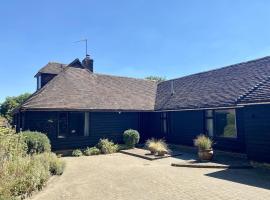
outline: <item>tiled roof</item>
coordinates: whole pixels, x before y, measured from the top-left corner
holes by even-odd
[[[269,76],[266,80],[256,85],[249,91],[245,94],[239,98],[238,103],[240,104],[259,103],[270,102],[270,78]]]
[[[36,76],[40,73],[55,74],[59,74],[66,66],[66,64],[63,64],[55,62],[49,62],[49,63],[45,65],[45,66],[41,68],[35,76]]]
[[[270,75],[270,57],[265,57],[263,58],[218,69],[192,75],[168,81],[162,82],[158,85],[157,92],[155,110],[167,110],[190,109],[194,109],[218,107],[222,107],[235,106],[241,96],[248,92],[256,85],[267,80]],[[269,96],[263,95],[264,100],[270,101]],[[172,86],[173,85],[174,94],[172,96]],[[244,99],[241,103],[245,103]]]
[[[59,109],[72,110],[113,110],[122,111],[120,110],[138,111],[153,110],[154,106],[156,91],[156,83],[148,80],[113,76],[92,73],[84,68],[72,66],[68,66],[52,80],[28,99],[21,107],[23,109],[50,109],[55,110]]]
[[[124,110],[129,111],[172,110],[229,107],[254,102],[270,102],[270,57],[265,57],[260,59],[233,65],[176,79],[165,81],[158,84],[148,80],[105,75],[93,73],[80,66],[79,67],[73,66],[80,63],[77,59],[68,66],[57,63],[50,63],[41,69],[38,73],[53,73],[58,74],[55,78],[34,94],[20,107],[24,109],[49,109],[80,110]]]

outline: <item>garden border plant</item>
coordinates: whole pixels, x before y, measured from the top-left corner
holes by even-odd
[[[167,145],[165,141],[166,140],[160,139],[150,138],[152,139],[148,139],[145,144],[147,150],[148,149],[152,155],[158,154],[156,155],[160,156],[163,156],[171,151],[170,150]]]
[[[140,135],[138,131],[137,130],[129,129],[125,131],[124,130],[123,136],[123,140],[125,144],[128,148],[134,148],[136,144],[138,144],[140,139]]]
[[[22,199],[29,196],[36,190],[40,190],[44,186],[51,175],[62,175],[65,165],[64,161],[60,159],[53,153],[48,148],[45,153],[44,151],[40,151],[39,152],[40,148],[34,148],[35,151],[28,150],[26,141],[30,141],[25,138],[25,134],[16,134],[14,130],[6,128],[0,128],[0,195],[0,199],[16,199],[20,198]],[[36,139],[33,141],[47,141],[43,144],[48,144],[46,137],[44,140],[45,135],[37,134],[37,136],[42,138],[30,137]],[[31,135],[33,133],[27,132]],[[32,148],[31,144],[29,147]]]
[[[100,139],[97,145],[97,148],[99,148],[102,154],[109,154],[117,152],[119,148],[118,144],[114,144],[114,142],[109,140],[110,139],[104,138],[106,139]]]

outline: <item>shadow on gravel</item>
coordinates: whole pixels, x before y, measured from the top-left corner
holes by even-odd
[[[236,169],[229,169],[215,172],[206,174],[206,176],[213,177],[211,178],[216,178],[229,181],[247,185],[257,187],[259,188],[270,189],[270,170],[264,169],[257,169],[253,168],[255,169],[240,169],[242,170]]]

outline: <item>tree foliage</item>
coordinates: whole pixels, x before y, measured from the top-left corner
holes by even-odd
[[[165,81],[167,79],[165,77],[153,76],[149,76],[145,78],[145,79],[154,81],[159,82]]]
[[[25,93],[18,96],[10,97],[6,97],[5,101],[4,102],[0,104],[0,114],[6,118],[10,123],[12,119],[11,111],[25,101],[31,94],[29,93]]]

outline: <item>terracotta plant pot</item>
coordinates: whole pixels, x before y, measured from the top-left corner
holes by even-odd
[[[199,148],[198,155],[200,160],[203,161],[208,161],[212,160],[213,156],[213,149],[205,150],[200,150]]]

